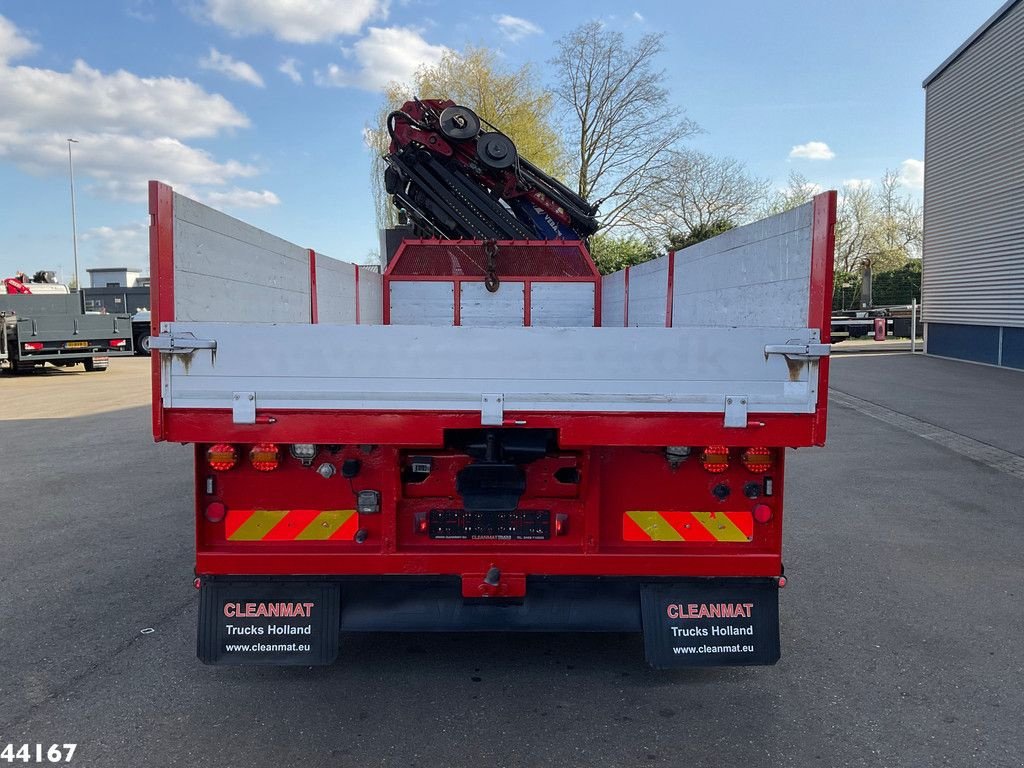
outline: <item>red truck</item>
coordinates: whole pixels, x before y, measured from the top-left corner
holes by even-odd
[[[779,588],[785,584],[781,549],[787,448],[822,445],[825,441],[835,192],[824,193],[805,205],[621,272],[599,276],[583,242],[568,240],[405,239],[383,274],[288,243],[154,183],[150,184],[154,438],[194,445],[196,550],[195,573],[200,596],[198,656],[205,663],[324,664],[344,652],[343,631],[642,631],[647,659],[654,667],[774,663],[779,657]]]

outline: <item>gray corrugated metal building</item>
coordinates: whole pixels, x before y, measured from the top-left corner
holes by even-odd
[[[1009,0],[923,82],[926,93],[922,318],[926,325],[926,351],[932,354],[1024,369],[1024,0]]]

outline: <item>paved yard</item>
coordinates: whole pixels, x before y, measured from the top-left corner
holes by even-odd
[[[150,441],[146,360],[114,360],[109,373],[0,378],[0,457],[5,482],[0,547],[0,742],[79,743],[74,765],[365,766],[886,766],[1020,766],[1024,747],[1021,637],[1024,632],[1023,481],[1011,473],[916,433],[907,424],[931,423],[969,447],[978,440],[1021,455],[1024,374],[906,355],[853,355],[833,361],[833,386],[850,397],[831,408],[829,448],[800,450],[789,459],[786,556],[790,585],[782,594],[783,656],[777,667],[664,673],[646,668],[638,635],[345,635],[340,663],[325,669],[207,668],[193,658],[197,595],[192,588],[189,449]],[[883,407],[868,416],[862,402]]]

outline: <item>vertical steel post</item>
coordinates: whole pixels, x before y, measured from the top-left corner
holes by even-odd
[[[911,354],[916,353],[917,314],[917,298],[912,298],[911,323]]]

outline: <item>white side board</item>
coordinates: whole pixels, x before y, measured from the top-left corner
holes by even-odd
[[[557,328],[316,325],[178,322],[163,325],[162,332],[216,342],[216,352],[202,348],[187,356],[162,356],[162,383],[165,408],[230,408],[234,392],[254,393],[258,408],[386,410],[479,410],[483,394],[503,393],[506,410],[547,410],[617,412],[723,412],[727,396],[746,396],[750,412],[811,413],[816,402],[817,364],[812,362],[794,369],[779,355],[765,356],[765,345],[812,342],[818,332],[800,328]],[[325,349],[345,350],[344,355],[323,355]],[[287,350],[287,354],[265,355],[267,349]]]
[[[605,276],[602,280],[602,325],[621,327],[627,314],[623,310],[623,302],[628,300],[628,322],[629,326],[650,327],[666,325],[671,290],[671,326],[676,327],[795,327],[807,324],[811,271],[813,203],[734,229],[675,253],[670,281],[670,258],[664,256],[630,268]]]
[[[356,324],[357,318],[357,296],[356,267],[352,264],[327,257],[317,252],[315,262],[318,323]]]
[[[310,323],[312,316],[312,287],[314,282],[309,250],[276,237],[182,195],[173,194],[173,249],[174,317],[180,321],[212,321]],[[355,324],[357,315],[357,269],[358,273],[359,323],[381,323],[381,275],[371,270],[358,268],[353,264],[316,254],[314,264],[318,323]]]
[[[310,278],[308,250],[283,240],[179,194],[174,194],[174,317],[179,320],[204,321],[231,320],[245,322],[308,322],[310,318]]]
[[[813,203],[808,203],[797,208],[727,232],[676,253],[673,304],[673,326],[696,326],[749,325],[785,327],[807,323],[811,272]]]

